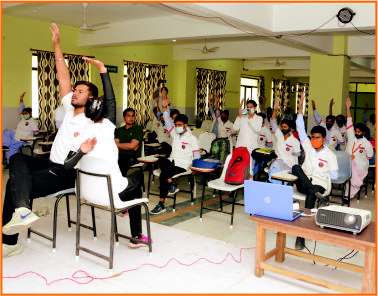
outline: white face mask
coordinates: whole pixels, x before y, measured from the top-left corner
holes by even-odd
[[[31,118],[32,117],[28,114],[24,114],[22,115],[23,119],[27,120]]]
[[[248,109],[250,114],[254,114],[255,113],[255,109],[254,108],[250,108]]]
[[[184,127],[180,126],[179,127],[175,127],[175,130],[177,134],[182,134],[184,131]]]

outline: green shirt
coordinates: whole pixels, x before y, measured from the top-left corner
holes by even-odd
[[[139,147],[136,154],[140,155],[143,138],[143,130],[141,126],[137,125],[133,125],[133,126],[127,129],[126,130],[126,126],[119,127],[115,129],[115,139],[119,139],[120,144],[121,143],[130,143],[132,139],[135,139],[139,141]]]

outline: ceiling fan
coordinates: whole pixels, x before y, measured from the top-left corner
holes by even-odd
[[[80,30],[85,31],[94,31],[105,28],[104,26],[108,25],[110,23],[108,22],[104,22],[91,25],[88,25],[87,20],[87,15],[88,3],[82,3],[83,10],[83,14],[82,23],[80,27]]]
[[[201,49],[187,48],[191,50],[195,50],[199,51],[204,54],[213,53],[217,51],[220,47],[219,46],[211,47],[207,47],[206,43],[206,39],[205,42],[204,46]]]
[[[272,64],[276,67],[278,67],[286,65],[286,62],[284,61],[282,61],[278,58],[277,58],[273,61],[259,61],[259,63],[272,65]]]

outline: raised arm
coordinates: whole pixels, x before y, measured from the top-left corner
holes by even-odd
[[[301,143],[306,143],[304,142],[309,141],[305,128],[305,126],[303,116],[303,107],[305,96],[303,91],[299,102],[298,111],[296,122],[296,125],[299,136]]]
[[[109,74],[106,67],[105,67],[103,62],[96,59],[91,58],[87,57],[83,57],[83,60],[88,63],[91,64],[97,68],[100,74],[102,82],[104,94],[105,112],[105,113],[104,117],[109,119],[113,124],[116,124],[116,106],[114,90],[113,89]]]
[[[64,59],[64,57],[60,45],[60,32],[56,23],[52,23],[50,28],[52,35],[52,44],[54,49],[56,68],[57,73],[57,77],[59,84],[59,90],[61,98],[71,92],[72,88],[69,71]]]
[[[162,103],[163,114],[164,120],[164,124],[165,122],[164,128],[170,133],[173,131],[174,127],[174,123],[171,117],[170,116],[169,102],[169,98],[167,97],[168,98],[163,98]]]
[[[312,102],[312,106],[314,117],[315,120],[318,125],[320,125],[322,121],[322,118],[318,112],[316,108],[316,104],[314,100],[310,101]],[[302,107],[301,111],[303,112],[303,105],[302,103]]]
[[[90,152],[93,149],[97,142],[96,138],[91,138],[93,139],[88,139],[82,143],[78,151],[74,152],[75,151],[70,151],[64,162],[64,166],[66,169],[70,169],[75,167],[76,165],[85,154]]]
[[[26,93],[25,90],[20,96],[19,101],[18,114],[22,113],[22,112],[25,107],[24,101],[23,100]]]
[[[355,137],[353,122],[350,109],[351,105],[351,101],[349,95],[346,99],[346,104],[347,120],[346,133],[348,141],[350,142],[354,141]]]
[[[329,115],[332,115],[333,113],[334,98],[333,97],[330,101],[329,106]]]
[[[276,115],[280,108],[280,105],[278,99],[276,99],[274,103],[272,115],[271,122],[272,132],[275,133],[277,131],[278,127],[277,122]]]

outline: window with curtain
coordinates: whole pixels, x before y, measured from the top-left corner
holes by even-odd
[[[274,79],[272,81],[271,103],[271,107],[273,107],[276,100],[280,101],[281,112],[283,112],[290,107],[290,89],[291,91],[290,85],[290,81],[286,80]]]
[[[123,107],[125,108],[129,107],[136,110],[136,122],[139,124],[144,126],[152,117],[152,103],[153,93],[158,85],[158,80],[165,80],[165,72],[167,65],[153,64],[143,63],[131,61],[125,61],[124,73],[124,82]]]
[[[196,91],[196,108],[195,112],[197,117],[203,120],[212,118],[209,114],[209,100],[211,97],[219,99],[219,106],[222,110],[224,103],[226,87],[226,71],[220,71],[200,68],[196,68],[196,80],[197,84]]]
[[[243,103],[243,106],[245,106],[247,101],[251,99],[254,100],[259,106],[259,101],[258,99],[260,95],[260,83],[259,78],[245,77],[241,77],[240,84],[240,103],[244,102]]]
[[[33,116],[38,117],[40,130],[52,131],[56,130],[54,118],[55,116],[55,110],[58,106],[60,102],[60,98],[58,84],[58,80],[56,79],[55,60],[54,52],[36,50],[32,55],[32,98]],[[71,78],[71,82],[73,85],[76,81],[83,80],[89,80],[89,66],[82,60],[82,56],[74,55],[65,55],[65,61],[68,66]]]

